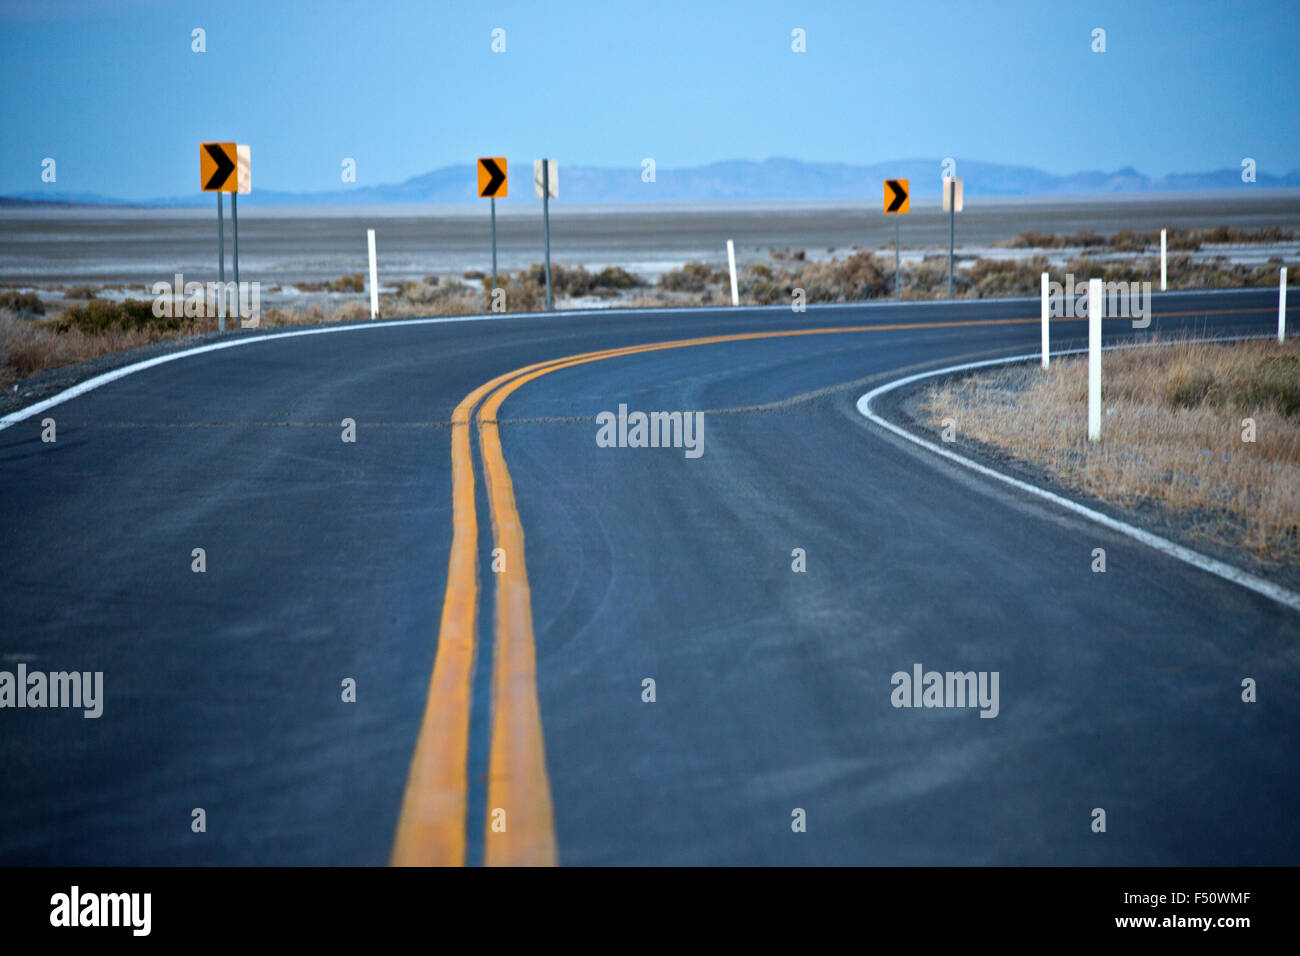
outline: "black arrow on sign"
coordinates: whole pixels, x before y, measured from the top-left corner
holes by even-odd
[[[483,198],[487,198],[494,197],[496,192],[504,181],[506,177],[504,173],[491,158],[485,158],[480,160],[481,165],[489,174],[491,178],[487,184],[482,195]]]
[[[907,200],[908,196],[907,192],[902,188],[898,181],[892,180],[887,180],[886,184],[892,191],[894,195],[892,200],[886,211],[892,213],[900,209],[903,203]]]
[[[224,185],[230,174],[235,168],[235,164],[220,146],[216,144],[205,144],[204,148],[216,164],[216,169],[204,188],[208,190],[218,190]]]

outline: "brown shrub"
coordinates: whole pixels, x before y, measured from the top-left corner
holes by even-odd
[[[6,310],[16,313],[26,313],[36,315],[45,315],[45,305],[34,292],[22,292],[7,290],[0,293],[0,310]]]

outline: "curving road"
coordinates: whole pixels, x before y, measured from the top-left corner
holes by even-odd
[[[0,864],[758,863],[870,864],[1298,864],[1300,615],[1259,595],[942,461],[863,420],[853,403],[869,387],[918,369],[1032,351],[1038,346],[1037,299],[959,303],[567,314],[368,326],[319,334],[277,336],[167,362],[97,388],[0,431],[0,670],[103,671],[103,716],[85,720],[77,710],[0,708]],[[1152,332],[1186,328],[1223,336],[1276,330],[1275,291],[1156,295]],[[999,672],[999,713],[891,706],[891,674],[913,668]],[[628,410],[704,411],[703,450],[598,447],[598,414]],[[1085,323],[1059,323],[1053,347],[1085,345]],[[1259,703],[1240,702],[1244,676],[1258,681]],[[1092,548],[1106,548],[1108,573],[1090,573]],[[43,418],[56,419],[57,442],[41,442]],[[1104,835],[1089,828],[1096,807],[1108,814]],[[356,420],[356,442],[341,441],[343,418]],[[193,549],[205,549],[206,571],[192,571]],[[793,549],[806,553],[806,572],[792,572]],[[508,373],[541,363],[525,381]]]

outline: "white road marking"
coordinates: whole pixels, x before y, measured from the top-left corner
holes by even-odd
[[[1072,500],[998,471],[945,449],[886,420],[872,411],[871,402],[881,395],[917,381],[983,367],[1041,360],[1040,353],[1029,354],[957,365],[912,375],[884,384],[861,396],[855,405],[864,417],[894,434],[986,477],[995,479],[1095,522],[1109,529],[1134,539],[1167,555],[1267,597],[1296,611],[1300,611],[1300,595],[1242,570],[1092,509]],[[1053,352],[1055,356],[1084,353],[1088,349],[1072,349]],[[1173,343],[1150,343],[1142,346],[1110,346],[1106,349],[1146,347]],[[1244,336],[1231,339],[1212,339],[1207,341],[1227,341],[1244,338],[1272,338],[1272,336]]]
[[[535,318],[536,313],[504,313],[479,315],[368,321],[313,329],[273,333],[212,343],[156,357],[119,368],[84,381],[41,401],[0,418],[0,431],[44,411],[129,375],[169,362],[222,349],[293,337],[403,326]],[[918,300],[909,302],[821,303],[809,307],[809,313],[850,309],[889,309],[921,307],[957,307],[978,302],[1019,302],[1036,301],[1038,297],[1008,297],[995,300],[957,300],[949,302]],[[633,310],[661,315],[706,313],[711,311],[726,312],[725,308],[687,306]],[[618,309],[565,309],[551,314],[569,317],[608,317]],[[1211,295],[1259,292],[1258,288],[1227,290],[1187,290],[1167,294],[1171,296],[1204,294]],[[745,311],[790,314],[788,305],[744,307]]]

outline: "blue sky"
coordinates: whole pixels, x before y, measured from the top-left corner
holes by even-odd
[[[361,185],[392,182],[481,155],[552,156],[576,165],[636,166],[648,155],[665,169],[727,159],[787,156],[810,160],[866,163],[913,157],[956,157],[1035,166],[1056,173],[1133,166],[1150,175],[1235,167],[1248,155],[1273,174],[1300,166],[1300,23],[1295,2],[894,2],[540,2],[536,0],[170,3],[159,0],[1,0],[0,5],[0,194],[41,190],[41,160],[56,158],[59,190],[141,198],[197,193],[197,146],[201,140],[234,140],[252,145],[255,188],[307,191],[340,188],[340,162],[352,156]],[[206,29],[207,53],[191,53],[191,29]],[[1106,29],[1107,53],[1089,50],[1094,27]],[[806,30],[807,53],[791,53],[791,30]],[[506,53],[491,52],[491,30],[506,30]]]

